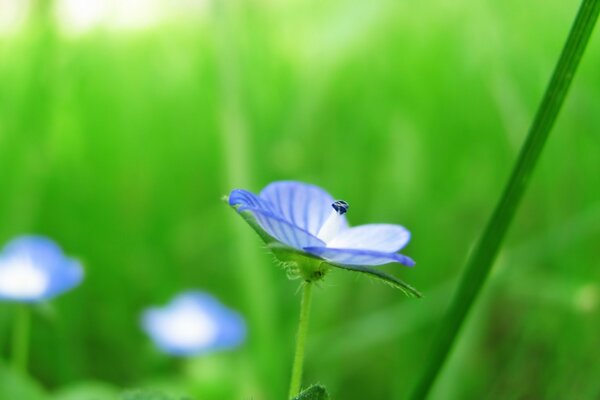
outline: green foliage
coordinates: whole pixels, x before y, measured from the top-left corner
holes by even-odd
[[[62,388],[53,394],[50,400],[119,400],[119,390],[113,386],[100,382],[81,382]]]
[[[315,384],[303,391],[297,396],[292,400],[329,400],[329,395],[326,389],[323,385]]]
[[[47,400],[49,399],[47,395],[37,382],[22,374],[0,365],[0,399],[5,399],[10,400],[14,399],[41,400]]]
[[[127,391],[120,396],[120,400],[191,400],[190,398],[182,397],[175,397],[164,393],[159,391],[151,390],[136,389],[136,390]]]

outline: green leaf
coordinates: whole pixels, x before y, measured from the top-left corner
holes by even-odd
[[[80,382],[60,389],[52,396],[52,400],[119,400],[118,389],[110,385],[100,382],[88,381],[90,382]]]
[[[49,398],[39,384],[28,377],[22,374],[2,366],[0,366],[0,399],[13,400],[45,400]]]
[[[297,396],[292,400],[329,400],[329,395],[326,389],[323,385],[317,384],[311,386],[302,392]]]
[[[407,283],[394,276],[377,269],[365,266],[344,265],[327,263],[331,266],[345,270],[354,271],[366,274],[402,291],[406,296],[412,297],[421,298],[422,294],[416,289]]]
[[[191,400],[191,398],[185,397],[175,397],[156,390],[135,389],[133,390],[127,391],[121,394],[121,400]]]

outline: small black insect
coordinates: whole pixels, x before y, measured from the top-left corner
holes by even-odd
[[[346,201],[340,200],[338,200],[333,203],[332,204],[333,209],[339,214],[341,215],[345,214],[348,210],[349,209],[349,205]]]

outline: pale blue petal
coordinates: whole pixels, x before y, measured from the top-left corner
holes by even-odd
[[[274,207],[274,211],[282,216],[285,220],[311,234],[315,237],[332,211],[332,204],[334,200],[332,196],[322,189],[314,185],[293,181],[278,181],[270,184],[263,189],[260,194],[260,198],[266,201]],[[343,226],[347,226],[344,216],[344,222]]]
[[[240,189],[236,189],[231,192],[229,198],[229,204],[237,208],[238,212],[242,212],[246,211],[252,213],[260,227],[271,236],[282,243],[300,250],[304,247],[309,246],[323,246],[323,242],[299,226],[296,225],[289,220],[280,212],[280,208],[273,205],[271,201],[262,198],[248,191]]]
[[[61,249],[55,242],[48,238],[43,236],[28,235],[26,236],[20,236],[13,239],[4,247],[3,255],[7,257],[22,255],[26,255],[30,259],[33,264],[41,266],[47,269],[52,269],[60,265],[64,257]]]
[[[349,265],[361,265],[370,266],[379,265],[396,262],[408,266],[414,266],[415,262],[407,256],[400,254],[369,250],[353,249],[343,249],[324,247],[308,247],[303,249],[314,255],[335,263]]]
[[[291,247],[301,250],[305,247],[312,246],[323,246],[324,242],[302,229],[281,218],[281,217],[268,211],[261,209],[247,207],[243,210],[253,214],[258,224],[271,236],[277,240]]]
[[[309,246],[323,246],[324,243],[303,229],[289,221],[280,213],[278,208],[273,206],[270,201],[263,199],[252,193],[242,189],[237,189],[232,191],[229,197],[229,205],[236,207],[238,212],[246,211],[251,213],[260,227],[271,236],[282,243],[300,250],[304,247]]]
[[[270,201],[261,198],[250,192],[241,189],[237,189],[232,191],[229,197],[229,204],[237,208],[237,212],[251,212],[259,226],[273,238],[287,245],[300,250],[304,247],[309,246],[322,246],[324,243],[300,227],[295,225],[284,217],[277,208],[272,205]]]
[[[61,267],[50,274],[50,284],[45,295],[46,299],[54,297],[64,292],[73,288],[82,282],[84,275],[84,271],[79,261],[69,258],[65,258]]]
[[[183,293],[176,297],[167,305],[161,308],[149,308],[142,315],[142,327],[154,342],[159,349],[169,354],[179,356],[187,356],[196,355],[220,349],[237,347],[244,341],[246,334],[246,327],[243,318],[236,312],[226,307],[209,294],[197,291]]]
[[[37,302],[50,299],[78,285],[83,280],[83,270],[79,262],[64,255],[57,244],[48,238],[40,236],[21,236],[8,243],[0,256],[0,268],[13,268],[17,265],[27,264],[27,268],[20,270],[28,274],[35,274],[30,279],[42,280],[44,283],[39,290],[20,292],[11,290],[7,293],[0,292],[0,299],[27,302]],[[19,280],[24,278],[21,274]],[[22,280],[18,283],[22,285]]]
[[[400,225],[384,224],[367,224],[343,230],[336,235],[326,246],[334,248],[351,249],[371,250],[389,253],[396,252],[403,248],[410,240],[410,235],[409,231]]]
[[[261,198],[253,193],[246,190],[240,189],[235,189],[230,193],[228,201],[231,206],[236,207],[239,212],[241,212],[248,208],[257,209],[269,212],[283,218],[279,213],[275,207],[267,201]]]
[[[245,321],[239,313],[225,306],[216,298],[205,292],[195,290],[184,292],[178,296],[171,302],[171,307],[176,307],[186,302],[193,302],[212,316],[218,323],[219,328],[218,335],[214,344],[215,348],[231,348],[239,346],[244,340],[246,335],[246,330]]]

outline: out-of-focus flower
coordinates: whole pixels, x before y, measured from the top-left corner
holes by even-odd
[[[371,267],[389,263],[399,263],[411,267],[416,264],[410,257],[398,253],[410,240],[410,232],[400,225],[388,224],[368,224],[349,228],[345,215],[349,208],[349,204],[341,200],[334,201],[332,196],[317,186],[295,181],[282,181],[269,184],[258,195],[242,189],[233,190],[229,196],[229,204],[242,214],[280,260],[289,265],[296,265],[305,280],[311,281],[320,279],[324,275],[323,264],[367,273],[382,279],[404,290],[409,294],[419,296],[418,292],[400,280]]]
[[[6,300],[22,302],[37,302],[47,300],[75,287],[83,280],[83,269],[77,260],[65,256],[59,246],[48,238],[40,236],[22,236],[14,239],[5,246],[0,256],[0,300]]]
[[[246,334],[246,328],[243,318],[236,312],[226,307],[211,295],[198,291],[188,291],[177,296],[163,308],[149,308],[142,314],[142,327],[160,349],[169,354],[180,356],[191,356],[220,349],[236,347],[242,343]]]

